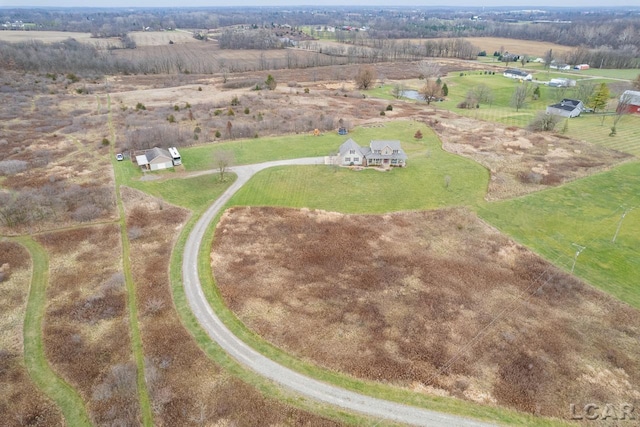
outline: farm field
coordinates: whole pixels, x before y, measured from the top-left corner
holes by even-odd
[[[249,330],[237,328],[259,347],[311,375],[400,401],[518,425],[555,425],[564,417],[567,398],[594,399],[602,393],[638,400],[638,344],[626,339],[637,331],[638,287],[638,210],[628,212],[615,243],[610,239],[624,210],[638,205],[640,138],[640,117],[626,116],[619,122],[616,137],[608,136],[613,117],[590,115],[568,121],[563,133],[532,133],[522,129],[545,106],[573,93],[542,87],[542,95],[517,111],[508,104],[517,82],[483,73],[488,66],[472,61],[442,60],[450,95],[446,101],[430,105],[391,97],[395,82],[419,89],[416,64],[396,63],[367,64],[377,71],[373,90],[358,90],[353,80],[361,64],[339,65],[342,59],[300,49],[271,51],[221,50],[215,41],[199,42],[183,31],[131,32],[138,48],[113,51],[113,55],[152,61],[163,74],[100,76],[7,71],[0,74],[0,88],[10,106],[0,111],[0,230],[3,236],[20,236],[10,241],[0,237],[0,276],[10,263],[9,279],[0,281],[9,298],[3,301],[2,343],[12,354],[0,354],[0,375],[10,386],[0,394],[18,403],[11,410],[12,420],[39,418],[49,424],[83,424],[85,414],[96,424],[320,425],[365,424],[376,422],[297,398],[242,369],[201,333],[180,291],[180,249],[197,216],[235,180],[233,173],[222,183],[214,170],[216,152],[232,151],[235,165],[330,154],[349,136],[363,146],[373,139],[399,139],[410,158],[407,169],[358,171],[330,166],[275,168],[258,173],[228,204],[236,207],[220,222],[259,219],[252,227],[278,230],[294,244],[263,240],[292,249],[311,264],[302,287],[279,282],[276,296],[296,296],[288,307],[266,296],[240,301],[226,280],[219,289]],[[482,339],[449,368],[447,362],[494,315],[535,281],[527,270],[547,273],[543,289],[512,304],[530,318],[499,319],[494,335]],[[127,159],[132,151],[152,145],[179,145],[185,166],[172,171],[143,173]],[[350,289],[348,273],[320,270],[345,263],[334,258],[344,245],[358,265],[368,265],[360,246],[377,250],[373,271],[363,271],[358,286]],[[468,111],[455,107],[471,88],[485,83],[496,95],[492,104]],[[42,324],[24,303],[30,269],[40,276]],[[37,35],[53,42],[72,37],[104,47],[115,40],[93,39],[82,33],[0,31],[0,40],[8,34]],[[21,349],[22,317],[32,319],[29,331],[42,331],[40,350]],[[239,253],[231,262],[242,277],[253,278],[254,254]],[[587,246],[577,261],[574,274],[633,307],[628,307],[568,275],[575,254],[573,243]],[[580,75],[591,82],[606,81],[615,93],[628,73]],[[347,355],[362,355],[361,365],[326,352],[344,346]],[[276,90],[252,90],[272,73],[278,83]],[[588,326],[590,345],[577,341],[579,320]],[[315,322],[326,329],[314,336],[302,336],[301,330]],[[379,239],[367,222],[391,225]],[[611,375],[612,381],[599,389],[588,378]],[[323,276],[341,279],[333,296],[329,283],[319,283]],[[278,331],[277,321],[297,316],[301,320]],[[532,65],[541,81],[567,73],[548,73]],[[26,263],[35,246],[48,256]],[[465,265],[482,280],[471,286]],[[343,122],[350,133],[339,137],[334,129]],[[276,270],[256,275],[275,283]],[[613,352],[601,343],[608,338],[617,340]],[[205,245],[202,265],[209,265],[209,246]],[[258,252],[266,258],[280,256],[264,248]],[[445,288],[432,285],[443,277],[450,280]],[[215,298],[218,291],[211,282],[207,296]],[[116,162],[114,153],[125,153],[127,161]],[[41,371],[30,382],[28,375],[34,367]],[[584,364],[569,365],[571,358],[585,359]],[[557,343],[571,342],[573,354]],[[409,344],[399,336],[414,333]],[[559,383],[541,373],[553,372]],[[535,257],[522,244],[546,258]],[[536,340],[551,333],[548,343]],[[357,244],[345,240],[354,233]]]
[[[90,33],[58,31],[0,31],[0,41],[13,42],[21,42],[38,41],[44,43],[50,43],[61,42],[71,38],[83,43],[89,43],[97,46],[106,48],[110,44],[117,45],[121,44],[118,38],[104,39],[92,38]]]

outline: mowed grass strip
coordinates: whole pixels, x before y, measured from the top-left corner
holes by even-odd
[[[622,165],[612,170],[567,184],[561,187],[543,191],[512,200],[482,204],[477,211],[482,218],[559,266],[570,270],[579,245],[585,248],[576,259],[575,274],[595,286],[611,294],[634,307],[640,309],[640,287],[637,280],[640,275],[640,226],[640,163],[636,162]],[[624,212],[633,207],[622,221],[616,241],[612,241]]]
[[[37,386],[58,405],[62,412],[68,425],[77,426],[92,426],[81,396],[66,382],[53,371],[47,362],[44,350],[42,332],[42,323],[46,305],[46,289],[48,281],[48,273],[49,267],[47,254],[43,248],[31,238],[21,237],[14,240],[26,248],[31,255],[33,263],[32,279],[26,308],[24,324],[24,358],[29,374]]]

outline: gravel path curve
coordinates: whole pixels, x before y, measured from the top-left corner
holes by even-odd
[[[461,417],[405,405],[363,395],[304,376],[269,359],[250,347],[234,335],[217,316],[207,302],[200,283],[197,268],[198,252],[207,226],[238,189],[242,187],[255,173],[270,167],[288,165],[313,165],[324,164],[324,157],[315,157],[268,162],[259,164],[233,167],[228,169],[237,174],[237,179],[210,207],[196,223],[186,242],[183,259],[183,282],[187,299],[196,318],[212,339],[218,343],[223,349],[240,363],[250,368],[259,374],[309,398],[370,416],[420,426],[440,427],[444,426],[477,427],[490,426],[490,424]]]

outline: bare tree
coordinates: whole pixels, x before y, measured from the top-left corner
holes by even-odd
[[[213,156],[214,164],[218,167],[219,173],[219,178],[221,182],[225,182],[225,174],[227,171],[228,167],[232,166],[235,161],[235,156],[233,151],[227,150],[214,151]]]
[[[544,58],[544,68],[548,70],[554,58],[552,49],[549,49],[545,54],[543,60]]]
[[[441,73],[441,68],[439,64],[435,62],[431,61],[421,61],[417,66],[420,78],[427,80],[434,78],[438,78]]]
[[[442,96],[442,88],[437,82],[429,80],[419,91],[421,97],[427,102],[428,106],[432,101],[437,100]]]
[[[615,136],[617,132],[617,125],[621,119],[624,115],[628,114],[632,99],[632,95],[626,92],[620,97],[616,110],[616,114],[614,117],[613,124],[609,136]]]
[[[375,71],[372,67],[367,66],[365,67],[360,67],[355,77],[355,81],[358,88],[364,90],[369,89],[374,82],[376,78]]]
[[[542,111],[537,114],[537,116],[528,124],[527,129],[534,132],[551,131],[555,129],[556,125],[560,122],[561,118],[560,116],[551,114]]]
[[[517,86],[514,91],[512,95],[510,105],[518,111],[526,105],[526,101],[528,94],[528,87],[526,84],[522,84]]]
[[[476,99],[478,103],[482,103],[491,105],[494,100],[494,95],[492,89],[488,86],[484,84],[481,84],[476,86],[471,89],[472,96]]]

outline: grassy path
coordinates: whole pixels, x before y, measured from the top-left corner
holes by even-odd
[[[42,247],[29,237],[21,237],[13,239],[24,246],[31,255],[33,263],[32,277],[25,315],[24,326],[24,359],[29,374],[37,386],[60,407],[68,426],[92,426],[81,397],[68,383],[56,375],[49,365],[45,357],[42,333],[42,323],[45,311],[46,301],[46,288],[48,280],[48,256]]]
[[[144,353],[141,335],[138,322],[138,317],[136,297],[136,287],[131,273],[130,250],[130,246],[126,227],[125,214],[121,196],[120,187],[122,179],[116,171],[112,144],[110,152],[111,156],[111,161],[114,167],[115,192],[120,223],[122,248],[123,269],[127,293],[127,303],[129,314],[129,323],[132,348],[137,369],[137,384],[140,407],[142,418],[142,422],[144,426],[153,426],[153,416],[151,408],[150,399],[145,378]],[[114,127],[112,122],[111,105],[111,98],[107,94],[108,121],[112,143],[115,144],[116,136]]]

